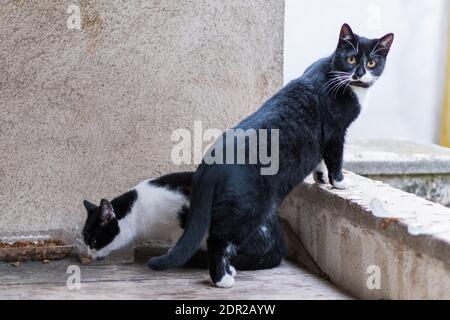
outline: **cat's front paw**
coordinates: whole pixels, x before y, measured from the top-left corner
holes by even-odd
[[[313,174],[313,178],[315,182],[315,183],[322,184],[328,184],[329,182],[328,175],[322,171],[314,171]]]
[[[344,190],[350,188],[351,182],[350,184],[350,179],[344,176],[342,180],[338,181],[333,179],[333,178],[330,179],[331,181],[332,186],[336,188],[337,189]]]
[[[323,160],[317,166],[313,172],[313,178],[316,183],[321,184],[326,184],[330,183],[329,180],[328,176],[329,174],[326,166]]]

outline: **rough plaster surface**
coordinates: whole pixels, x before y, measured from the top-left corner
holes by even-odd
[[[296,188],[283,204],[280,213],[297,234],[322,271],[338,286],[359,298],[378,299],[450,299],[450,209],[381,183],[346,172],[352,182],[352,188],[344,191],[333,189],[329,185],[319,186],[309,181]],[[380,268],[380,289],[368,289],[367,282],[371,265]],[[379,212],[372,204],[374,197],[384,202],[384,212]]]
[[[141,180],[170,171],[185,169],[171,163],[170,154],[173,143],[170,139],[174,129],[186,128],[192,131],[194,120],[202,120],[204,128],[226,129],[253,111],[282,85],[283,0],[242,0],[122,1],[91,0],[69,1],[50,0],[30,1],[21,0],[9,1],[2,0],[0,8],[0,92],[0,231],[15,231],[71,227],[85,218],[81,202],[83,198],[99,201],[101,197],[110,198],[128,189]],[[82,17],[82,30],[69,30],[66,26],[69,4],[79,4]]]

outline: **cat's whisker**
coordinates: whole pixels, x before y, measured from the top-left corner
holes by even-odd
[[[373,48],[369,55],[370,57],[372,55],[377,48],[379,43],[379,39],[376,44]]]
[[[339,91],[340,90],[343,88],[345,93],[346,89],[347,82],[348,83],[351,81],[344,81],[346,82],[342,82],[342,83],[337,89],[335,93],[335,99],[337,95],[337,94]]]
[[[340,84],[342,80],[338,79],[332,82],[325,88],[324,87],[325,93],[326,94],[328,94],[334,90],[334,88]]]
[[[332,72],[339,73],[349,73],[345,71],[342,71],[331,68],[332,69],[328,70],[328,73]]]
[[[342,80],[339,80],[339,81],[335,83],[331,86],[327,92],[327,94],[331,94],[329,93],[333,94],[335,89],[342,83]]]
[[[349,73],[345,71],[334,70],[336,69],[331,69],[329,72],[344,73]]]
[[[322,91],[326,90],[326,94],[327,94],[334,91],[335,88],[340,86],[341,83],[345,83],[348,81],[349,75],[347,72],[346,75],[343,75],[334,77],[328,81],[324,87],[320,90]]]
[[[378,48],[379,44],[379,39],[369,55],[370,56],[374,55],[380,48]]]
[[[347,74],[337,74],[331,77],[330,80],[340,79],[345,78],[347,78],[351,75],[349,74],[345,73]]]
[[[345,86],[344,91],[345,93],[347,89],[351,89],[350,88],[351,81],[348,81]]]
[[[342,39],[345,41],[350,44],[356,53],[357,55],[358,53],[358,51],[355,47],[349,40],[345,39]]]
[[[350,77],[346,75],[345,76],[343,75],[341,76],[335,76],[329,81],[337,81],[347,79]]]
[[[340,78],[334,78],[330,80],[324,85],[324,87],[320,90],[323,91],[327,89],[329,89],[333,87],[339,83],[339,82],[343,80],[343,77],[342,79]],[[328,93],[327,91],[326,93]]]
[[[336,97],[338,90],[339,92],[339,88],[342,84],[342,82],[340,82],[335,86],[334,86],[332,90],[330,92],[331,96],[334,98]]]
[[[326,73],[331,76],[338,75],[345,75],[349,76],[353,73],[349,72],[341,71],[330,69],[332,70],[330,70]]]
[[[376,55],[376,53],[380,51],[385,50],[385,48],[381,47],[383,48],[379,48],[371,53],[370,56],[372,56]]]
[[[331,93],[333,94],[334,98],[336,98],[337,94],[342,87],[346,85],[346,84],[350,82],[349,80],[343,80],[342,82],[341,80]]]
[[[344,72],[346,73],[329,73],[329,74],[333,80],[333,78],[339,78],[341,79],[344,78],[349,78],[351,77],[351,73]]]
[[[339,77],[334,77],[332,78],[326,82],[322,89],[326,88],[327,86],[336,82],[337,81],[339,81]]]

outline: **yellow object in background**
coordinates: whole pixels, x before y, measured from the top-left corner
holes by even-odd
[[[450,4],[449,6],[449,22],[448,41],[447,62],[446,81],[444,89],[444,100],[442,116],[442,123],[440,140],[440,144],[447,147],[450,147]]]

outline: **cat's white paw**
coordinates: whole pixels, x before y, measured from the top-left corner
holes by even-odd
[[[231,275],[233,278],[236,277],[237,273],[235,268],[234,267],[230,265],[229,267],[230,269]]]
[[[335,181],[333,178],[331,183],[333,187],[334,187],[337,189],[344,190],[350,188],[351,184],[350,179],[344,176],[344,178],[340,181]]]
[[[227,273],[225,273],[221,280],[216,283],[213,284],[216,286],[222,288],[229,288],[234,286],[234,280],[233,276],[232,276]]]
[[[316,183],[323,184],[328,184],[329,182],[328,174],[328,170],[326,166],[324,161],[322,160],[317,166],[313,172],[313,178]]]

